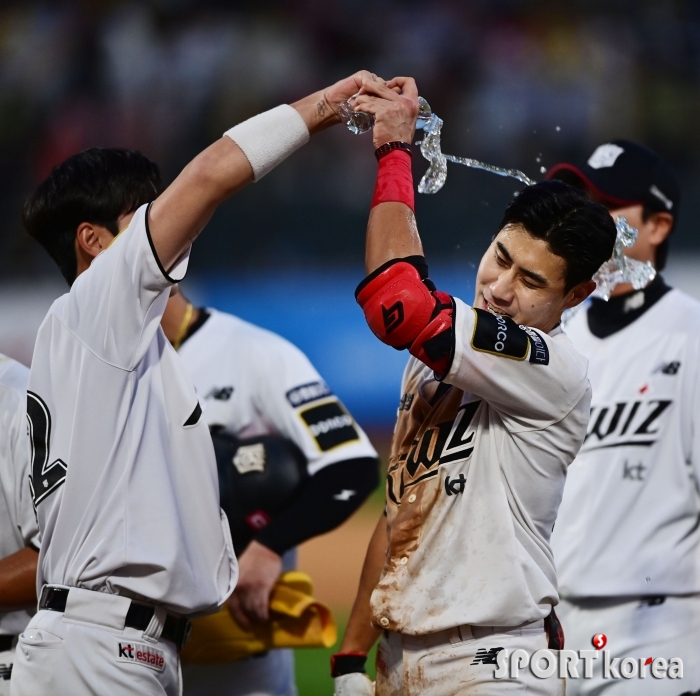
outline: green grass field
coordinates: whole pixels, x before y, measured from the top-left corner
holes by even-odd
[[[333,696],[333,681],[330,676],[330,656],[338,650],[348,617],[337,617],[339,641],[333,647],[326,649],[300,649],[295,651],[296,679],[300,696]],[[370,678],[375,679],[375,667],[374,669],[376,645],[368,656],[367,669]]]

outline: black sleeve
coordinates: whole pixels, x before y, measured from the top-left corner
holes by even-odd
[[[310,478],[298,496],[289,507],[274,517],[270,524],[256,535],[255,540],[271,549],[280,555],[309,539],[327,532],[339,526],[355,512],[377,486],[379,481],[379,459],[371,457],[345,460],[326,466]]]

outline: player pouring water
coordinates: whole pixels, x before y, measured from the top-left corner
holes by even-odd
[[[379,637],[376,693],[382,696],[516,693],[563,694],[565,684],[555,677],[543,680],[524,673],[515,680],[494,680],[496,656],[500,650],[560,648],[563,642],[553,610],[558,601],[556,574],[549,543],[568,468],[585,438],[591,397],[586,361],[574,348],[559,324],[562,312],[581,303],[596,288],[592,276],[611,254],[617,231],[608,212],[576,189],[558,181],[528,186],[507,206],[500,228],[480,262],[472,306],[436,288],[430,279],[414,215],[411,145],[418,106],[414,80],[400,77],[386,86],[368,78],[353,106],[376,117],[373,134],[379,166],[366,238],[366,277],[355,293],[373,333],[387,345],[411,352],[402,383],[403,395],[390,456],[385,509],[370,543],[355,604],[339,654],[332,660],[337,695],[361,695],[375,692],[364,672],[364,656]]]

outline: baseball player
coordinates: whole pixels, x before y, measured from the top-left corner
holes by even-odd
[[[282,572],[295,568],[295,547],[303,541],[337,527],[356,510],[378,483],[378,458],[368,439],[302,352],[281,337],[227,314],[212,309],[196,308],[177,290],[169,299],[162,322],[167,337],[172,341],[203,403],[203,418],[211,429],[244,439],[264,435],[281,435],[297,445],[305,457],[310,477],[290,507],[269,521],[255,517],[259,530],[239,558],[239,582],[228,602],[233,617],[246,628],[250,621],[267,620],[270,591]],[[208,665],[183,664],[184,691],[187,696],[242,696],[246,695],[295,696],[293,650],[272,650],[264,656],[224,664]]]
[[[194,386],[159,325],[172,286],[185,275],[191,245],[219,204],[250,182],[257,181],[320,130],[338,122],[337,105],[357,91],[364,74],[359,73],[291,105],[282,105],[236,126],[196,157],[155,201],[149,203],[160,188],[156,166],[134,151],[91,149],[67,159],[38,187],[25,206],[25,223],[30,233],[48,250],[72,288],[53,304],[38,333],[29,381],[27,411],[32,446],[31,485],[42,538],[38,572],[39,610],[18,640],[12,684],[12,695],[179,694],[180,688],[178,649],[187,637],[189,616],[212,612],[230,596],[238,575],[226,517],[220,513],[216,465],[211,439]]]
[[[27,610],[36,606],[36,577],[38,554],[38,530],[28,486],[29,464],[29,443],[26,433],[26,392],[29,369],[0,353],[0,696],[8,696],[10,692],[10,681],[16,638],[27,626],[30,616]]]
[[[605,634],[611,658],[683,658],[683,680],[645,678],[603,680],[602,665],[595,663],[593,679],[570,680],[566,694],[596,694],[673,695],[700,689],[700,527],[700,304],[677,289],[671,289],[659,274],[644,290],[635,290],[628,284],[617,285],[608,302],[595,298],[566,325],[573,344],[589,359],[589,375],[593,390],[591,417],[584,443],[570,470],[552,540],[562,596],[561,615],[569,649],[591,649],[594,635]],[[665,266],[669,236],[679,216],[680,192],[675,174],[660,156],[639,144],[619,139],[599,146],[584,165],[557,164],[548,175],[575,183],[609,208],[612,217],[623,215],[639,233],[637,242],[625,251],[631,258],[653,262],[659,272]]]
[[[568,468],[585,436],[591,397],[585,363],[559,325],[562,311],[583,301],[596,286],[590,277],[611,254],[617,231],[606,210],[566,184],[551,182],[525,188],[506,209],[501,227],[479,264],[473,307],[440,291],[430,282],[415,221],[410,149],[417,113],[417,89],[412,79],[398,78],[386,86],[367,80],[354,108],[375,114],[374,137],[379,166],[367,233],[366,268],[368,275],[355,292],[370,327],[381,341],[412,353],[405,371],[387,482],[387,507],[370,543],[358,593],[342,646],[332,665],[337,695],[373,694],[371,683],[362,672],[365,654],[379,636],[376,694],[385,696],[517,693],[564,694],[560,678],[538,679],[526,670],[504,681],[493,678],[499,651],[521,649],[530,655],[548,646],[561,647],[551,608],[558,602],[555,571],[549,541]]]

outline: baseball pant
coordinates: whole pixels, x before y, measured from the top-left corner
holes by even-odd
[[[548,642],[542,620],[524,627],[513,629],[462,626],[423,636],[410,636],[386,631],[378,647],[376,696],[493,696],[497,694],[531,694],[539,696],[565,696],[565,682],[556,676],[546,679],[537,678],[527,670],[521,670],[517,678],[495,679],[495,649],[502,648],[511,652],[522,648],[530,654],[547,647]]]
[[[294,652],[288,649],[270,650],[262,656],[250,658],[230,663],[207,665],[183,664],[182,668],[184,696],[298,696],[294,678]]]
[[[10,696],[10,679],[14,658],[14,649],[0,652],[0,696]]]
[[[647,666],[645,678],[604,678],[602,657],[593,661],[593,679],[568,679],[566,696],[678,696],[685,692],[696,692],[700,687],[700,595],[682,597],[674,596],[640,599],[603,598],[571,601],[562,599],[557,611],[565,632],[565,648],[576,651],[593,649],[592,637],[603,633],[608,641],[602,650],[610,650],[610,659],[631,657],[638,659],[680,657],[683,661],[683,677],[676,679],[665,678],[657,679],[651,676]]]
[[[19,636],[11,682],[10,696],[132,696],[136,694],[151,696],[179,696],[181,692],[178,654],[174,644],[168,641],[154,639],[151,634],[160,632],[163,627],[151,628],[158,622],[153,620],[145,631],[124,627],[125,612],[110,611],[100,599],[100,593],[85,591],[69,610],[64,613],[42,609],[32,618],[26,630]]]

